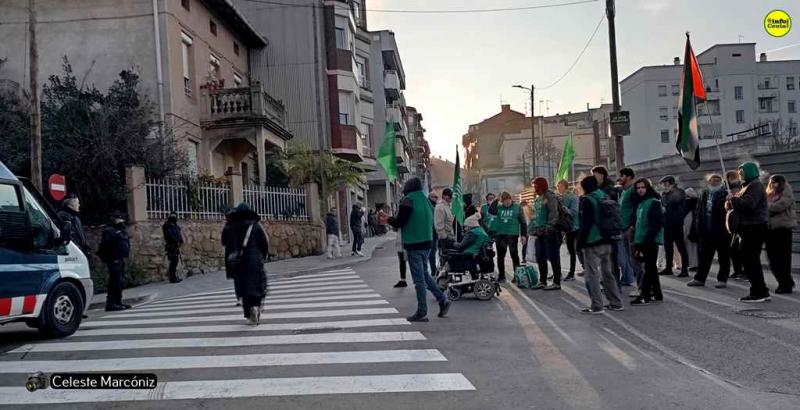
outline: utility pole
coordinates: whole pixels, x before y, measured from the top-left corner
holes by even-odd
[[[29,0],[29,30],[30,42],[29,46],[30,62],[30,83],[31,105],[31,179],[35,187],[41,192],[43,179],[42,174],[41,121],[38,90],[38,53],[36,39],[36,25],[35,0]]]
[[[615,0],[606,0],[606,14],[608,23],[609,35],[610,66],[611,70],[612,93],[613,111],[616,112],[620,111],[619,89],[616,46],[615,27]],[[615,150],[616,170],[618,175],[620,169],[624,168],[624,153],[623,136],[614,134]]]
[[[531,160],[532,170],[531,177],[534,178],[536,177],[536,159],[535,136],[535,121],[534,98],[534,92],[535,88],[533,84],[531,84],[530,91],[531,122]]]

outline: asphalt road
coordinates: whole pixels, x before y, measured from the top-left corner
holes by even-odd
[[[485,303],[466,296],[454,304],[448,318],[435,318],[438,308],[429,297],[430,322],[410,324],[401,319],[414,312],[414,288],[392,288],[398,277],[396,255],[388,249],[379,251],[371,261],[353,265],[351,270],[311,271],[273,282],[263,323],[255,329],[245,325],[234,305],[231,289],[215,288],[169,300],[156,300],[125,313],[93,314],[77,334],[65,340],[44,341],[27,329],[0,332],[0,404],[21,403],[23,408],[137,408],[403,409],[414,408],[471,409],[754,409],[800,409],[800,295],[773,296],[773,302],[757,305],[739,304],[745,283],[731,283],[728,289],[686,288],[684,279],[662,277],[665,303],[588,316],[577,311],[589,302],[582,281],[568,282],[560,293],[522,290],[505,285],[501,296]],[[51,389],[29,393],[22,387],[29,371],[102,370],[156,372],[160,387],[154,391],[71,391]]]

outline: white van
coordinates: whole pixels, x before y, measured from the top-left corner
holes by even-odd
[[[56,222],[61,223],[53,209],[29,181],[15,176],[0,161],[0,324],[21,321],[49,336],[60,337],[70,335],[77,330],[93,296],[93,287],[87,256],[70,239],[71,226],[67,223],[59,227]]]

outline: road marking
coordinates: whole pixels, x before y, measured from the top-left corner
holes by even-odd
[[[56,342],[24,345],[7,353],[46,352],[94,351],[103,350],[132,350],[170,348],[202,348],[248,346],[314,344],[347,343],[365,343],[399,341],[410,341],[427,340],[420,332],[377,332],[282,335],[231,337],[198,338],[157,339],[75,342]]]
[[[285,279],[270,281],[269,283],[273,284],[296,283],[303,283],[326,282],[333,282],[337,280],[355,279],[359,279],[360,276],[353,274],[341,274],[340,276],[336,276],[319,278],[297,279]]]
[[[305,289],[311,287],[317,287],[323,285],[336,285],[355,284],[364,283],[364,281],[359,278],[356,279],[335,281],[323,283],[293,284],[295,283],[285,284],[269,284],[268,289],[278,290],[279,289]]]
[[[133,308],[132,312],[153,311],[165,311],[184,308],[211,307],[229,307],[235,305],[230,299],[224,302],[197,301],[164,305],[160,305],[156,307]],[[275,305],[280,303],[293,302],[313,302],[320,301],[368,299],[381,297],[378,293],[371,294],[347,295],[342,295],[322,297],[293,298],[267,299],[265,305]]]
[[[255,354],[245,355],[181,356],[147,357],[77,360],[4,361],[0,369],[0,373],[32,373],[41,371],[46,373],[63,372],[93,372],[186,369],[244,367],[315,365],[371,363],[414,362],[439,362],[448,361],[438,350],[430,349],[426,350],[393,350],[293,353]]]
[[[643,350],[634,344],[630,341],[618,334],[612,330],[605,327],[602,329],[614,336],[618,339],[643,356],[650,360],[664,369],[668,369],[664,364],[654,358],[648,353]]]
[[[137,309],[133,309],[111,315],[104,316],[104,318],[123,318],[146,317],[160,317],[183,316],[189,316],[201,314],[242,312],[242,307],[222,307],[199,309],[194,307],[179,309],[173,309],[166,311],[151,312],[147,311],[140,311]],[[384,300],[368,300],[366,301],[328,302],[314,303],[284,304],[262,306],[262,311],[267,310],[282,310],[301,309],[318,308],[339,307],[356,306],[385,305],[390,303]]]
[[[301,293],[320,290],[318,291],[334,290],[339,289],[344,290],[361,289],[369,287],[365,284],[353,284],[351,285],[336,285],[328,286],[310,287],[306,287],[298,289],[285,289],[273,290],[267,289],[267,298],[270,295],[281,295],[286,294]]]
[[[253,397],[288,396],[338,394],[375,393],[431,392],[440,391],[472,391],[476,389],[461,373],[443,373],[439,374],[414,374],[358,376],[309,377],[249,379],[161,382],[156,390],[60,390],[47,389],[31,394],[23,387],[0,387],[0,402],[7,404],[42,404],[166,400],[198,400]]]
[[[315,274],[303,275],[288,277],[281,277],[273,280],[283,280],[298,279],[321,278],[325,278],[335,276],[339,276],[343,274],[355,274],[355,270],[349,269],[350,270],[329,271],[325,273]]]
[[[598,342],[599,347],[603,350],[610,356],[624,367],[631,371],[635,371],[638,366],[635,360],[629,355],[620,349],[613,343],[604,336],[598,333],[598,336],[603,340],[600,342]]]
[[[259,332],[316,329],[373,327],[382,326],[398,326],[412,325],[406,319],[398,318],[391,318],[387,319],[372,319],[339,321],[288,323],[265,323],[258,326],[251,326],[247,324],[195,326],[173,326],[142,328],[92,328],[90,324],[84,326],[69,338],[88,336],[144,335],[149,334],[213,333],[226,332]]]
[[[738,306],[731,304],[726,303],[718,301],[705,297],[699,295],[695,295],[683,292],[668,288],[662,288],[662,293],[667,293],[675,295],[683,296],[685,297],[703,301],[709,303],[714,304],[728,308],[734,309]]]
[[[335,295],[336,296],[370,293],[375,292],[370,289],[355,289],[353,290],[339,290],[327,292],[312,292],[292,294],[291,296],[273,297],[269,297],[268,300],[274,300],[287,299],[297,297],[307,297],[318,296],[322,297]],[[194,297],[177,300],[167,300],[149,303],[148,306],[159,306],[189,302],[210,301],[229,300],[235,303],[236,297],[232,290],[229,295],[223,295],[203,297]]]
[[[507,287],[519,295],[527,302],[558,332],[569,342],[573,345],[577,347],[577,343],[559,326],[541,309],[537,305],[534,301],[529,298],[525,293],[520,290],[516,288],[517,287],[512,285]]]
[[[233,321],[245,320],[242,314],[236,315],[228,315],[206,316],[187,318],[183,317],[175,318],[138,319],[130,320],[98,320],[86,322],[92,327],[105,326],[141,325],[156,324],[178,323],[182,324],[200,322]],[[395,314],[399,313],[395,308],[372,308],[370,309],[356,309],[313,311],[285,312],[261,315],[261,320],[272,319],[307,318],[345,316]]]

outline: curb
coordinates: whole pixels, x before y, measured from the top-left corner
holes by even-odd
[[[127,304],[131,305],[135,307],[136,305],[148,302],[156,297],[159,293],[155,292],[153,293],[135,297],[131,298],[126,298],[122,300],[123,304]],[[89,304],[89,311],[96,310],[100,310],[105,308],[105,302],[97,302]]]

